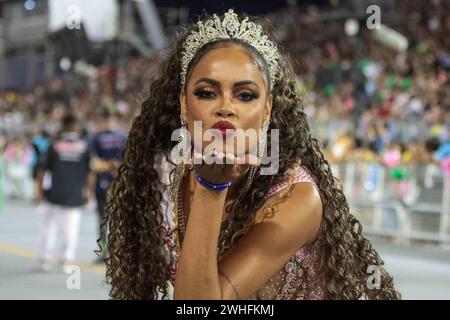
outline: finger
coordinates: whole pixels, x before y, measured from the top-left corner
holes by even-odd
[[[249,166],[254,166],[256,167],[261,165],[261,161],[256,155],[252,154],[247,154],[243,156],[242,156],[240,161],[244,164],[251,165]]]
[[[187,160],[187,164],[190,166],[194,164],[194,152],[191,152],[190,155]]]
[[[224,156],[222,152],[217,152],[215,149],[213,153],[214,163],[217,164],[223,164],[223,158]]]
[[[216,155],[212,152],[208,153],[207,155],[203,156],[203,160],[206,164],[211,165],[213,165],[215,161]]]
[[[225,163],[225,154],[222,152],[218,152],[216,155],[215,163],[221,165]]]
[[[228,164],[235,164],[237,159],[234,155],[235,154],[230,153],[226,153],[225,156],[225,163]]]
[[[199,165],[203,163],[203,158],[201,153],[195,152],[194,153],[194,164],[195,164]]]

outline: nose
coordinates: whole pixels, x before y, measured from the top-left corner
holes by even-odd
[[[233,107],[230,102],[226,101],[226,99],[224,99],[224,100],[215,112],[217,116],[225,118],[230,117],[232,117],[236,115],[236,113]]]

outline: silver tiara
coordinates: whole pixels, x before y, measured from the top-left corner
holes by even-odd
[[[192,31],[190,35],[186,38],[183,48],[181,63],[181,85],[185,84],[188,65],[199,49],[208,43],[222,39],[239,39],[246,42],[255,48],[263,57],[268,65],[271,81],[272,89],[276,80],[279,66],[278,60],[279,60],[278,50],[273,42],[269,40],[267,35],[263,33],[261,25],[250,22],[246,16],[240,23],[237,14],[232,9],[229,9],[225,14],[222,21],[215,13],[212,19],[208,19],[206,22],[201,21],[197,22],[198,31]]]

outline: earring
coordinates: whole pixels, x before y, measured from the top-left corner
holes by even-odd
[[[269,127],[270,121],[271,120],[268,120],[264,121],[263,125],[260,131],[258,143],[258,149],[257,153],[259,158],[262,159],[267,142],[267,132]]]
[[[181,114],[180,117],[181,126],[179,129],[179,134],[177,147],[176,158],[176,163],[179,164],[183,163],[186,164],[190,154],[191,141],[189,133],[187,129],[186,122],[182,116]]]
[[[180,114],[181,127],[178,129],[179,131],[178,143],[176,147],[175,160],[176,166],[174,179],[170,182],[171,188],[170,195],[173,203],[175,204],[177,199],[179,187],[183,176],[184,176],[186,164],[187,164],[191,149],[191,141],[189,133],[187,129],[186,122]]]

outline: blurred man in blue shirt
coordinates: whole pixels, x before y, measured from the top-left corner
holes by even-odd
[[[111,116],[106,110],[100,115],[100,119],[97,123],[97,132],[93,137],[91,143],[92,166],[96,176],[95,192],[97,203],[97,211],[99,215],[99,224],[101,224],[105,214],[105,206],[107,198],[107,189],[113,181],[117,173],[118,168],[122,159],[122,153],[125,147],[126,141],[126,137],[120,133],[116,132],[112,129]],[[102,250],[102,254],[96,262],[103,263],[105,256],[106,235],[100,233]]]

